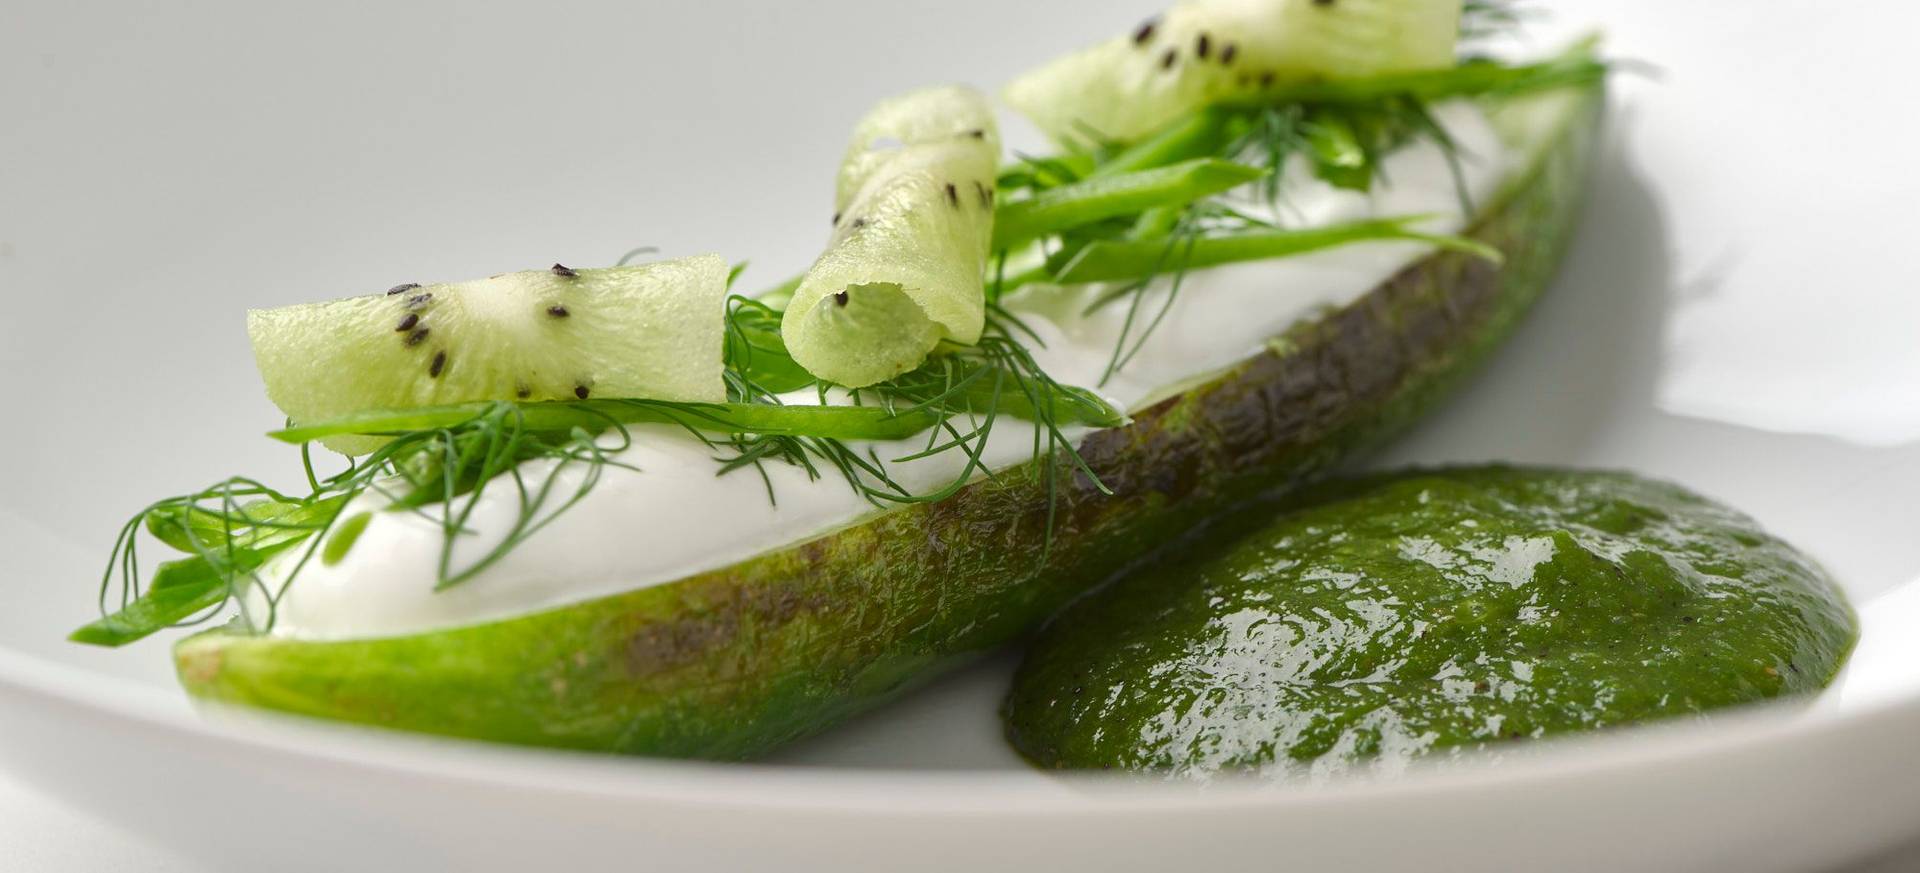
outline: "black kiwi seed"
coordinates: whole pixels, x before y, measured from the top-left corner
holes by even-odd
[[[388,296],[394,296],[422,287],[417,283],[407,283],[393,286],[386,292]]]
[[[1161,66],[1163,69],[1170,70],[1174,67],[1178,59],[1178,52],[1174,49],[1169,49],[1164,55],[1161,61]]]
[[[855,229],[864,228],[867,224],[867,220],[864,218],[856,218],[851,223],[851,227]]]
[[[1259,81],[1261,87],[1266,88],[1271,87],[1275,80],[1275,74],[1270,71],[1261,74]]]
[[[1133,35],[1133,41],[1138,45],[1143,45],[1152,39],[1157,27],[1158,19],[1149,19],[1140,25]]]
[[[946,183],[944,187],[946,195],[953,207],[959,208],[959,196],[956,186],[952,183]]]
[[[574,395],[581,400],[587,400],[590,396],[590,389],[584,385],[577,385],[574,391]]]
[[[848,292],[844,290],[833,295],[834,300],[838,306],[844,307],[849,304],[850,297]]]
[[[559,263],[554,263],[550,269],[553,274],[563,277],[570,278],[577,277],[577,272]]]
[[[403,318],[396,329],[397,332],[408,332],[413,330],[418,324],[420,319],[418,314],[411,313]]]
[[[976,180],[974,184],[975,189],[980,202],[983,206],[990,206],[993,201],[993,191],[984,184]]]
[[[546,310],[547,314],[556,318],[566,318],[570,316],[570,311],[563,305],[553,305]]]
[[[1196,54],[1199,59],[1204,60],[1210,56],[1211,44],[1209,36],[1205,33],[1200,33],[1197,39],[1196,46]]]
[[[843,213],[837,212],[832,215],[832,225],[837,227],[841,220]]]
[[[437,378],[443,373],[447,362],[447,353],[444,351],[439,351],[435,356],[429,368],[430,377]]]
[[[1221,55],[1221,64],[1230,66],[1237,57],[1238,49],[1236,44],[1228,44],[1223,49]]]
[[[528,386],[524,384],[517,384],[515,393],[517,399],[525,400],[531,397],[532,393],[532,389]]]
[[[406,345],[410,347],[418,346],[427,338],[430,333],[430,328],[421,327],[411,333],[406,339]]]
[[[984,140],[986,137],[986,131],[983,129],[974,129],[968,132],[968,136],[977,140]]]
[[[423,307],[433,299],[433,294],[429,292],[411,296],[406,302],[409,308],[418,309]]]

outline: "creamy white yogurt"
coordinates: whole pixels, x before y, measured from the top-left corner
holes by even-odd
[[[590,496],[475,577],[443,592],[433,591],[445,536],[437,522],[413,513],[378,512],[342,562],[306,565],[278,605],[273,634],[312,639],[373,638],[482,623],[673,581],[850,525],[877,511],[834,474],[812,482],[801,468],[766,464],[778,501],[771,503],[763,480],[749,469],[717,477],[713,451],[673,427],[634,427],[634,444],[618,458],[638,472],[609,468]],[[1182,386],[1252,356],[1297,322],[1355,300],[1431,250],[1416,243],[1362,243],[1323,252],[1193,272],[1186,276],[1165,320],[1131,363],[1098,390],[1121,409],[1138,409]],[[1289,170],[1283,224],[1313,226],[1377,216],[1435,215],[1423,230],[1457,232],[1466,220],[1445,155],[1424,142],[1398,151],[1384,161],[1385,181],[1369,194],[1332,189],[1297,168]],[[1003,302],[1046,341],[1033,355],[1062,384],[1097,387],[1122,330],[1126,306],[1083,312],[1102,287],[1026,288]],[[1476,202],[1494,196],[1513,159],[1476,108],[1458,103],[1437,112],[1461,149],[1466,189]],[[454,567],[464,567],[502,540],[522,513],[510,488],[492,488],[480,502],[454,551]],[[984,458],[992,469],[1008,468],[1032,457],[1032,425],[1004,418],[997,421]],[[928,490],[947,483],[961,470],[961,454],[948,452],[890,466],[892,477],[911,489]],[[915,453],[926,446],[924,439],[872,444],[883,460]],[[288,555],[264,569],[264,583],[277,589],[297,555]],[[570,494],[581,471],[561,470],[556,495]],[[1144,312],[1157,311],[1169,289],[1150,290]],[[263,602],[256,596],[245,604],[250,620],[264,619]],[[552,470],[543,461],[525,469],[536,483]],[[370,496],[352,511],[381,508],[385,500]]]

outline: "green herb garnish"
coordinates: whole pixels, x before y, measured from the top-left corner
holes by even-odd
[[[1270,92],[1258,102],[1204,108],[1135,144],[1104,143],[1087,152],[1022,160],[1000,175],[986,329],[974,345],[943,344],[918,370],[848,393],[821,383],[794,361],[781,336],[782,310],[798,279],[757,297],[731,296],[726,320],[726,404],[607,399],[529,404],[498,402],[380,412],[287,427],[272,436],[301,446],[309,493],[298,497],[243,477],[151,505],[122,528],[99,591],[103,618],[73,633],[76,642],[119,646],[163,629],[206,621],[236,599],[265,612],[247,617],[258,629],[272,628],[276,603],[305,566],[343,560],[376,512],[418,512],[445,531],[437,588],[471,579],[588,495],[633,439],[633,425],[673,426],[712,447],[719,476],[755,467],[774,492],[764,464],[793,463],[817,480],[832,473],[877,507],[938,501],[991,474],[984,452],[995,427],[1007,416],[1033,423],[1032,458],[1046,461],[1050,542],[1059,475],[1080,474],[1105,490],[1075,446],[1076,429],[1124,425],[1126,416],[1089,391],[1054,381],[1029,350],[1040,340],[996,300],[1034,283],[1108,283],[1094,307],[1127,302],[1126,324],[1102,382],[1135,356],[1173,305],[1188,269],[1278,257],[1358,242],[1410,240],[1493,259],[1497,254],[1469,240],[1417,231],[1418,215],[1315,228],[1287,228],[1240,211],[1221,195],[1255,185],[1276,208],[1283,169],[1297,158],[1333,185],[1363,190],[1379,183],[1382,157],[1414,140],[1434,141],[1456,162],[1455,146],[1430,112],[1438,99],[1500,96],[1590,82],[1607,71],[1584,47],[1555,60],[1522,66],[1472,59],[1451,70],[1292,86]],[[465,565],[453,555],[481,496],[503,487],[519,502],[517,521],[497,545]],[[380,449],[332,477],[316,473],[309,450],[315,440],[346,435],[385,437]],[[917,494],[892,478],[889,465],[959,451],[965,462],[945,485]],[[143,533],[185,555],[143,576],[138,545]],[[926,435],[920,447],[885,457],[873,445]],[[272,561],[292,561],[269,586],[261,571]],[[1144,301],[1156,286],[1168,289],[1152,313]]]

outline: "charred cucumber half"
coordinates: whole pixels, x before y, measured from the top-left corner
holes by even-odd
[[[175,648],[179,676],[195,697],[422,732],[546,746],[708,758],[748,758],[829,726],[1032,628],[1069,600],[1132,564],[1212,513],[1332,468],[1405,426],[1442,398],[1509,333],[1555,272],[1575,218],[1601,100],[1601,85],[1592,82],[1509,99],[1488,109],[1520,160],[1498,196],[1480,204],[1466,234],[1501,257],[1445,249],[1416,262],[1351,304],[1303,322],[1258,354],[1145,409],[1133,410],[1130,424],[1086,432],[1072,461],[1059,451],[974,481],[942,500],[901,505],[811,540],[672,582],[486,624],[383,638],[322,642],[222,628],[190,637]],[[846,194],[850,205],[898,180],[903,198],[946,199],[948,176],[975,165],[970,128],[955,132],[893,131],[916,163],[876,169]],[[809,328],[828,338],[861,327],[837,322],[842,278],[835,274],[808,302],[830,317]],[[940,316],[948,340],[974,328]],[[928,295],[914,300],[913,318],[935,311]],[[953,263],[974,270],[975,247]],[[876,377],[901,365],[881,361]]]

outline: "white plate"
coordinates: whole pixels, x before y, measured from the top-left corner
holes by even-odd
[[[0,428],[0,545],[8,598],[0,616],[0,763],[47,792],[202,860],[243,869],[530,868],[981,869],[1021,861],[1057,869],[1242,869],[1798,869],[1850,860],[1920,831],[1920,305],[1911,208],[1919,189],[1896,63],[1920,17],[1909,3],[1770,4],[1560,3],[1556,27],[1605,24],[1618,51],[1664,69],[1622,81],[1586,224],[1562,281],[1485,378],[1391,453],[1393,462],[1493,458],[1627,467],[1673,478],[1743,507],[1829,564],[1867,617],[1863,645],[1843,683],[1810,711],[1759,713],[1555,745],[1498,766],[1419,774],[1395,783],[1250,789],[1069,783],[1022,769],[999,743],[994,708],[1009,661],[987,664],[763,765],[744,767],[584,758],[259,719],[214,723],[193,715],[173,685],[161,640],[116,653],[69,647],[60,636],[91,615],[92,586],[114,527],[143,501],[241,470],[290,473],[288,455],[254,435],[276,419],[255,385],[238,314],[242,308],[544,264],[606,262],[634,244],[752,255],[762,280],[803,266],[824,231],[830,174],[848,122],[876,96],[956,77],[990,85],[1048,54],[1127,26],[1156,2],[1050,2],[764,4],[713,0],[700,4],[553,4],[483,19],[454,4],[293,15],[254,4],[103,11],[42,5],[0,35],[0,370],[17,389]]]

